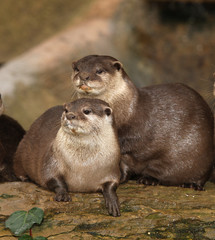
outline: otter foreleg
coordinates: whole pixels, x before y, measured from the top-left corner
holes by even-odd
[[[54,191],[56,193],[55,198],[56,201],[65,201],[63,202],[71,201],[71,198],[68,192],[68,189],[65,181],[62,175],[58,177],[52,178],[49,180],[48,180],[46,184],[49,190]]]
[[[106,206],[108,210],[109,214],[115,217],[120,216],[119,204],[118,199],[116,192],[116,191],[118,184],[117,184],[114,182],[107,182],[103,184],[103,188],[102,192],[104,197]]]

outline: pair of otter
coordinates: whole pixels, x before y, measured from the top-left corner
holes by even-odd
[[[73,69],[72,80],[77,100],[62,107],[58,106],[50,109],[37,119],[19,145],[15,158],[14,165],[15,175],[21,179],[28,177],[43,186],[55,191],[57,200],[69,200],[68,191],[102,191],[110,214],[114,216],[119,216],[119,206],[116,191],[119,181],[124,182],[133,177],[137,178],[139,183],[150,185],[160,184],[187,187],[191,187],[197,190],[202,190],[205,183],[209,178],[213,170],[214,158],[214,150],[213,115],[208,105],[199,94],[187,86],[180,84],[165,84],[138,89],[132,82],[117,59],[107,56],[90,55],[73,63]],[[120,147],[120,155],[117,138],[117,134]],[[119,171],[119,157],[121,173]],[[114,119],[111,114],[113,109]]]

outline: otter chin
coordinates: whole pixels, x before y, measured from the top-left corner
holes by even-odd
[[[102,192],[109,214],[113,216],[120,216],[119,204],[116,190],[119,184],[121,175],[120,168],[120,152],[117,134],[112,110],[106,102],[98,99],[89,99],[83,98],[75,101],[51,108],[39,117],[32,125],[19,145],[15,155],[13,167],[17,178],[24,180],[29,179],[41,186],[55,192],[55,201],[71,201],[69,192],[81,192],[85,193],[96,192]]]
[[[190,187],[198,190],[202,190],[205,183],[209,178],[213,170],[214,160],[214,131],[213,127],[214,121],[212,112],[205,100],[194,90],[187,86],[179,83],[173,84],[163,84],[141,88],[137,88],[126,73],[121,62],[111,56],[89,55],[73,63],[72,83],[76,93],[76,98],[98,98],[108,102],[114,113],[121,151],[121,160],[120,164],[122,173],[121,182],[136,178],[138,183],[149,185],[153,185],[160,184],[170,186],[175,186]],[[84,91],[78,91],[80,83],[91,87],[91,92],[95,91],[97,94],[90,94]],[[103,89],[100,93],[98,89]]]

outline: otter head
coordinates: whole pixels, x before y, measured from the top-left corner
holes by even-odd
[[[76,91],[81,97],[88,96],[92,97],[101,96],[102,94],[107,92],[115,87],[116,87],[116,82],[120,84],[122,76],[123,71],[122,64],[118,60],[114,58],[109,56],[89,55],[77,61],[72,64],[73,69],[73,73],[71,78],[72,80],[73,86]],[[121,79],[116,81],[116,78],[120,78]]]
[[[82,135],[87,136],[85,135],[98,134],[101,129],[105,129],[108,126],[112,126],[113,121],[112,110],[107,103],[101,100],[97,99],[90,99],[82,98],[72,102],[64,104],[64,111],[62,115],[61,122],[62,129],[67,133],[71,135],[78,135],[78,136]]]

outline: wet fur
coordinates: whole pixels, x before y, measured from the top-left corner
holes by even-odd
[[[18,145],[22,138],[25,133],[25,131],[22,127],[17,121],[10,117],[4,114],[3,115],[4,107],[0,96],[0,183],[4,182],[13,181],[17,180],[17,179],[13,171],[13,158]]]
[[[74,192],[102,192],[104,196],[110,214],[114,216],[120,216],[119,209],[118,199],[115,192],[120,180],[120,171],[119,167],[120,155],[120,151],[118,141],[110,108],[105,102],[98,100],[81,99],[73,103],[66,104],[65,108],[70,110],[66,110],[61,106],[57,106],[52,108],[47,111],[33,123],[28,132],[20,144],[16,153],[14,164],[14,170],[18,178],[24,180],[29,178],[36,183],[55,192],[56,193],[55,200],[60,201],[69,201],[70,197],[67,191]],[[89,107],[93,109],[94,113],[86,116],[83,113],[83,107]],[[107,115],[104,113],[108,108]],[[70,119],[73,124],[70,126]],[[112,186],[109,190],[108,186]],[[114,197],[111,197],[114,193]]]
[[[117,126],[121,150],[121,158],[122,182],[134,177],[141,183],[152,185],[160,184],[187,187],[191,187],[197,190],[202,190],[205,183],[211,174],[214,160],[214,146],[213,137],[214,133],[213,122],[213,115],[208,105],[198,93],[189,87],[182,84],[165,84],[141,88],[141,89],[136,88],[123,69],[122,64],[112,57],[106,56],[91,55],[73,63],[74,72],[72,76],[73,85],[77,93],[77,97],[99,98],[109,103],[114,112]],[[93,86],[94,82],[100,83],[105,86],[105,90],[97,93],[80,91],[78,83]],[[103,69],[103,72],[98,74],[98,69]],[[109,84],[105,81],[109,78]],[[83,71],[86,74],[82,76]]]

